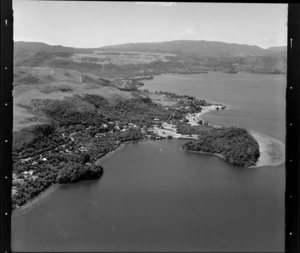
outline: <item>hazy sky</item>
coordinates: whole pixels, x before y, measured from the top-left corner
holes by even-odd
[[[287,29],[287,4],[244,4],[222,3],[178,3],[132,2],[101,2],[39,1],[13,0],[14,16],[14,41],[36,41],[43,42],[53,45],[60,45],[76,47],[97,47],[116,44],[135,42],[154,42],[176,40],[204,40],[255,45],[263,47],[286,45]]]

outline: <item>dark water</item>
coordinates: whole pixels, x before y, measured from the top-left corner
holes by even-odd
[[[105,172],[100,180],[61,186],[32,207],[12,217],[12,230],[13,250],[18,251],[227,251],[284,251],[284,208],[285,166],[267,167],[244,169],[230,165],[217,157],[184,152],[179,149],[184,140],[165,140],[128,145],[102,162]],[[241,78],[240,85],[244,86],[244,90],[252,90],[255,105],[251,105],[250,93],[239,93],[245,99],[235,96],[230,99],[228,90],[222,101],[222,94],[213,96],[214,92],[209,93],[209,86],[213,90],[217,90],[213,85],[223,87],[217,80],[196,89],[192,81],[185,80],[191,76],[182,76],[186,90],[196,95],[193,89],[203,91],[210,99],[228,104],[232,111],[227,113],[242,114],[230,117],[242,126],[247,124],[249,116],[253,129],[284,140],[284,101],[281,94],[284,89],[279,84],[278,76],[261,76],[253,75],[253,82]],[[156,81],[162,80],[161,89],[168,85],[174,84],[178,78],[162,76],[152,80],[154,86]],[[206,115],[207,119],[217,121],[214,123],[223,125],[218,118],[227,118]],[[270,98],[257,105],[263,92]],[[260,89],[260,84],[273,86],[273,92],[266,88]],[[221,74],[217,74],[216,79],[225,85]],[[229,88],[233,85],[232,76],[228,78]],[[273,107],[266,101],[274,101]],[[179,92],[176,88],[168,90]],[[253,85],[256,89],[248,88]],[[258,109],[267,104],[263,109]]]

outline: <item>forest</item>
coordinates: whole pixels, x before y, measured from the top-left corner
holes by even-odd
[[[107,100],[97,95],[92,95],[86,94],[83,100],[92,104],[97,108],[98,112],[102,115],[109,121],[120,121],[121,124],[125,124],[132,123],[140,125],[150,126],[155,117],[157,117],[161,120],[167,120],[172,117],[171,115],[172,111],[168,111],[162,106],[153,102],[149,97],[141,97],[141,96],[123,101],[121,100],[114,104],[110,104]]]
[[[245,167],[249,167],[255,165],[260,155],[259,149],[259,145],[255,139],[250,135],[246,129],[239,128],[233,127],[228,128],[215,128],[210,131],[203,132],[198,140],[188,142],[182,145],[182,148],[189,151],[198,151],[208,153],[214,153],[219,154],[223,156],[225,160],[235,165]]]
[[[61,169],[59,171],[57,177],[57,182],[61,184],[66,183],[72,183],[77,182],[82,180],[86,180],[98,178],[102,175],[103,171],[103,168],[99,165],[84,165],[77,163],[69,163]]]

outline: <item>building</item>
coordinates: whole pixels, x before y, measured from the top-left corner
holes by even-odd
[[[88,150],[84,147],[80,147],[79,150],[81,152],[86,152]]]

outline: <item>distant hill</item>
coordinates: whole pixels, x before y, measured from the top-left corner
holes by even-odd
[[[39,64],[42,64],[47,61],[56,57],[69,57],[75,53],[85,52],[89,52],[89,49],[84,49],[78,48],[66,47],[59,45],[54,45],[54,46],[39,42],[24,42],[14,42],[14,65],[19,65],[21,64],[27,66],[39,66]]]
[[[59,45],[57,46],[52,46],[44,43],[36,42],[15,42],[14,45],[14,57],[17,58],[23,58],[35,53],[42,51],[49,53],[57,53],[61,52],[68,53],[74,53],[76,49],[69,47],[64,47]]]
[[[264,49],[257,46],[229,43],[209,41],[203,41],[179,40],[177,41],[162,42],[152,43],[133,43],[117,45],[101,47],[100,49],[109,50],[122,51],[145,52],[163,52],[187,55],[193,55],[209,57],[225,57],[248,56],[262,56],[275,51],[277,52],[280,49],[270,48],[270,50]]]
[[[271,73],[275,74],[286,73],[286,64],[287,52],[286,47],[272,47],[265,49],[255,46],[209,41],[201,41],[180,40],[176,41],[151,43],[133,43],[85,49],[59,46],[51,46],[44,43],[32,42],[15,42],[14,47],[14,66],[41,67],[45,67],[75,70],[84,73],[88,73],[107,78],[123,78],[144,75],[155,75],[165,73],[191,73],[205,71],[220,71],[234,73],[241,71],[256,73]]]
[[[276,53],[281,52],[287,52],[287,47],[285,46],[280,46],[276,47],[270,47],[266,49],[270,52],[278,52]]]
[[[159,52],[164,53],[171,53],[176,54],[179,58],[186,59],[185,66],[189,64],[189,69],[193,66],[200,65],[205,68],[210,70],[225,71],[229,70],[233,73],[239,71],[243,71],[255,73],[271,73],[273,74],[286,73],[286,69],[287,47],[271,47],[266,49],[256,46],[210,41],[203,41],[179,40],[177,41],[151,43],[133,43],[109,46],[99,48],[103,50],[112,50],[122,52],[151,52],[155,53]]]

